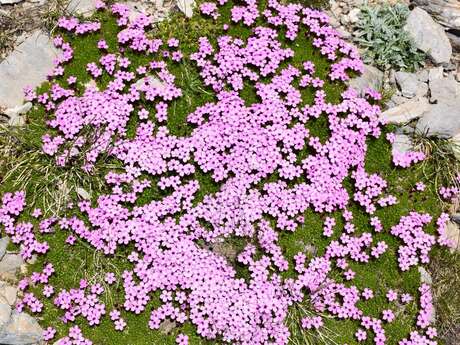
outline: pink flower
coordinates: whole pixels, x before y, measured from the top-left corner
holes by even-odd
[[[382,312],[382,319],[385,321],[390,323],[391,322],[395,319],[395,316],[392,310],[388,309]]]
[[[109,272],[107,273],[106,274],[104,280],[108,283],[106,284],[112,285],[116,280],[115,274],[113,272]]]
[[[361,342],[365,340],[366,340],[367,336],[367,335],[366,331],[362,329],[358,329],[356,333],[355,332],[355,336],[359,342]]]
[[[43,335],[43,339],[46,341],[52,340],[54,337],[56,333],[56,331],[55,329],[51,327],[48,327],[44,330]]]
[[[389,289],[386,295],[387,299],[391,302],[394,301],[396,301],[398,297],[398,295],[395,291],[390,289],[390,291]]]
[[[370,299],[374,297],[373,291],[371,289],[367,288],[365,288],[362,293],[362,295],[366,300]]]
[[[117,319],[119,320],[114,321],[115,326],[115,330],[122,331],[123,331],[126,326],[126,322],[121,318]]]

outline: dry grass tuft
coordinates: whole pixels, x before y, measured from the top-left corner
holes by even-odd
[[[30,205],[40,206],[45,215],[57,215],[64,211],[68,204],[72,195],[76,197],[78,188],[83,188],[91,195],[97,195],[105,188],[104,177],[105,169],[117,168],[113,165],[103,161],[104,169],[98,169],[96,173],[89,174],[81,170],[80,165],[76,164],[64,168],[56,166],[54,158],[42,153],[40,143],[41,129],[30,126],[22,128],[0,125],[0,185],[6,185],[15,190],[23,190],[28,193]]]
[[[311,317],[318,316],[317,312],[313,311],[313,308],[303,302],[301,303],[297,303],[290,308],[286,323],[291,333],[289,340],[289,344],[296,345],[318,345],[322,344],[327,345],[339,345],[334,339],[337,339],[337,335],[325,325],[317,330],[307,330],[302,328],[302,319],[306,317]],[[324,319],[331,316],[324,315],[320,315]]]
[[[460,344],[460,259],[460,253],[451,254],[447,251],[443,251],[432,257],[432,261],[430,265],[430,270],[432,274],[433,284],[433,292],[436,306],[437,318],[437,326],[439,335],[446,345],[456,345]]]
[[[460,162],[457,156],[460,151],[460,145],[449,139],[444,138],[430,137],[425,134],[414,133],[412,135],[413,142],[415,150],[420,150],[426,154],[427,158],[422,162],[421,167],[425,176],[428,181],[433,181],[433,182],[437,191],[441,186],[451,187],[460,187],[459,175],[460,171]]]

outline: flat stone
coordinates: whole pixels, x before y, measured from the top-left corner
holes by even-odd
[[[238,253],[237,252],[233,245],[223,240],[219,241],[219,239],[218,238],[217,242],[211,244],[211,250],[215,253],[220,255],[233,262],[236,258]]]
[[[127,6],[130,10],[129,17],[130,22],[133,22],[138,16],[141,13],[147,14],[148,12],[148,7],[144,2],[132,1],[123,2],[123,4]]]
[[[429,80],[429,71],[425,69],[418,71],[416,74],[419,81],[424,82],[428,82]]]
[[[7,5],[19,3],[23,1],[24,0],[0,0],[0,4],[3,5]]]
[[[328,13],[329,17],[329,23],[332,27],[337,28],[341,26],[341,24],[339,20],[338,21],[336,17],[335,17],[333,13]]]
[[[460,0],[412,0],[415,5],[422,7],[432,15],[442,25],[450,29],[460,30]]]
[[[430,136],[436,136],[444,138],[450,138],[460,133],[460,98],[455,101],[450,103],[440,103],[431,105],[428,111],[421,117],[416,126],[416,130],[420,133],[424,133]]]
[[[352,79],[349,83],[350,86],[356,90],[362,95],[366,88],[371,88],[378,91],[382,88],[384,76],[384,73],[378,69],[374,67],[369,65],[365,65],[363,73],[359,77]]]
[[[443,68],[445,72],[451,72],[456,71],[457,67],[455,63],[449,62],[450,63],[446,63],[442,65]]]
[[[428,71],[428,80],[430,84],[433,80],[439,79],[441,79],[444,77],[443,68],[441,67],[433,67],[435,68],[430,68]]]
[[[53,67],[53,59],[57,56],[58,52],[53,46],[49,37],[37,29],[17,47],[5,60],[0,63],[0,108],[7,109],[23,105],[23,88],[29,85],[33,87],[37,87],[45,81],[48,74]]]
[[[35,344],[40,342],[42,339],[42,335],[43,331],[36,320],[28,314],[24,313],[19,313],[14,310],[11,315],[10,321],[0,332],[0,344],[17,345]]]
[[[17,298],[18,288],[14,286],[12,286],[4,282],[0,282],[0,303],[11,305],[15,304]]]
[[[423,84],[423,83],[419,81],[417,75],[413,73],[401,72],[396,72],[395,75],[396,82],[400,88],[401,92],[404,97],[411,98],[415,97],[419,86],[419,83]]]
[[[71,0],[67,6],[67,9],[70,13],[75,14],[79,14],[84,16],[87,17],[91,16],[95,11],[96,10],[95,5],[95,1],[93,0]]]
[[[0,240],[0,261],[3,258],[6,252],[6,249],[9,243],[9,238],[7,237],[2,237]]]
[[[427,12],[420,8],[416,7],[411,12],[407,19],[407,22],[404,29],[414,41],[416,47],[424,52],[436,63],[440,64],[449,62],[452,55],[452,47],[443,27],[439,24],[435,22]]]
[[[400,93],[397,93],[393,95],[387,104],[388,109],[395,107],[407,102],[408,100],[407,98],[402,96]]]
[[[453,50],[459,52],[460,50],[460,36],[449,32],[448,31],[447,35],[451,43]]]
[[[453,246],[451,249],[452,252],[460,252],[460,230],[459,225],[453,222],[448,222],[447,225],[445,232],[446,237],[452,242]]]
[[[346,39],[350,39],[352,36],[352,34],[346,30],[343,26],[341,26],[336,29],[340,34],[342,38]]]
[[[432,278],[430,273],[423,267],[422,266],[418,266],[418,270],[420,274],[421,283],[423,283],[427,284],[431,286],[433,282],[432,283]]]
[[[8,124],[11,126],[23,126],[25,123],[25,119],[24,115],[32,108],[32,103],[30,102],[25,103],[25,104],[17,106],[13,108],[6,109],[3,113],[8,116],[9,119]]]
[[[360,18],[360,16],[361,10],[358,8],[353,8],[348,14],[347,16],[348,20],[349,23],[353,23],[353,24],[358,22]]]
[[[1,328],[7,324],[10,319],[11,314],[12,310],[10,306],[10,305],[2,303],[0,305],[0,328]]]
[[[418,82],[418,85],[416,91],[416,97],[424,97],[428,95],[429,88],[427,83],[423,82]]]
[[[166,319],[160,323],[159,330],[162,334],[166,335],[170,334],[177,325],[175,321],[172,321],[168,319]]]
[[[317,247],[312,244],[309,243],[304,246],[304,248],[305,252],[310,255],[315,257],[318,251]]]
[[[431,274],[423,267],[422,266],[418,266],[418,271],[420,274],[420,281],[421,283],[429,285],[431,291],[431,287],[433,284],[433,282]],[[436,320],[436,311],[433,307],[432,313],[429,316],[430,323],[434,323]]]
[[[165,84],[158,78],[154,76],[147,76],[145,77],[140,79],[133,85],[140,91],[147,86],[150,88],[151,87],[160,88],[158,89],[163,89],[165,88]]]
[[[458,82],[452,78],[444,78],[438,79],[431,80],[429,85],[431,93],[430,101],[433,103],[449,103],[455,101],[459,97],[460,93],[460,88]]]
[[[392,145],[392,152],[395,153],[395,152],[400,153],[405,153],[411,151],[412,151],[412,141],[409,136],[408,136],[404,134],[396,134],[395,136],[395,140]]]
[[[193,16],[193,9],[194,9],[196,5],[195,0],[176,0],[177,8],[178,6],[179,10],[185,14],[185,16],[189,18]]]
[[[77,187],[76,190],[77,193],[82,199],[87,200],[91,200],[91,196],[88,191],[81,187]]]
[[[4,256],[0,262],[0,273],[7,272],[14,272],[19,269],[24,262],[22,258],[19,254],[9,254],[9,253],[4,255]]]
[[[430,105],[427,99],[423,97],[420,98],[412,99],[402,104],[387,110],[382,113],[381,117],[389,123],[398,124],[403,124],[411,121],[422,116],[426,112],[430,109]]]

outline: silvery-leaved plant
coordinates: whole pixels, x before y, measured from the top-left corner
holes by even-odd
[[[360,19],[357,23],[355,29],[355,40],[363,50],[363,58],[366,63],[371,63],[383,69],[394,68],[398,70],[405,70],[412,71],[424,64],[425,54],[416,48],[408,34],[403,28],[409,13],[408,7],[402,4],[398,4],[393,6],[386,5],[382,6],[371,6],[365,5],[361,10]]]

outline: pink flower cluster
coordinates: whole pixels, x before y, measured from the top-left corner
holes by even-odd
[[[34,229],[32,223],[21,223],[15,224],[15,219],[24,209],[26,201],[26,197],[24,192],[17,192],[13,193],[5,193],[2,198],[2,204],[0,208],[0,224],[4,226],[5,233],[10,236],[12,242],[19,245],[21,250],[21,254],[24,259],[30,259],[34,253],[40,254],[44,254],[50,249],[46,241],[42,242],[38,241],[34,233]]]
[[[90,326],[99,324],[101,321],[101,317],[106,313],[105,304],[101,303],[98,296],[102,294],[104,290],[100,284],[96,284],[91,286],[88,293],[87,289],[86,282],[80,282],[80,289],[69,289],[71,291],[61,290],[53,302],[57,307],[65,312],[62,321],[65,323],[75,321],[75,318],[79,315],[83,316],[88,322]]]
[[[418,265],[420,263],[424,264],[429,263],[429,253],[432,247],[436,242],[436,238],[433,236],[423,231],[423,226],[427,225],[433,218],[428,214],[421,214],[416,212],[412,212],[407,216],[402,217],[399,223],[391,228],[391,234],[400,238],[405,243],[398,250],[398,258],[399,266],[404,272],[412,266]]]
[[[85,22],[81,23],[77,18],[73,17],[61,17],[58,21],[58,27],[69,31],[73,32],[78,35],[82,35],[88,33],[95,32],[100,30],[101,26],[100,22]]]
[[[356,274],[349,266],[349,262],[366,263],[379,258],[389,247],[369,231],[357,234],[349,206],[354,201],[369,214],[398,202],[394,196],[384,194],[388,184],[382,177],[365,171],[366,141],[381,134],[380,107],[374,104],[381,96],[371,89],[363,97],[350,88],[342,93],[340,103],[327,102],[324,80],[317,76],[315,63],[305,60],[299,69],[289,64],[294,52],[280,42],[280,30],[286,30],[289,39],[294,40],[301,31],[308,31],[314,46],[331,64],[328,81],[349,79],[348,71],[362,71],[363,64],[355,48],[341,39],[323,12],[271,0],[261,14],[256,0],[246,0],[231,10],[231,20],[253,27],[258,18],[265,18],[272,26],[255,26],[247,40],[226,35],[217,38],[217,47],[206,37],[200,38],[198,50],[189,58],[197,64],[202,81],[216,92],[215,100],[191,110],[186,120],[194,129],[188,137],[173,136],[166,125],[173,101],[183,96],[163,57],[172,57],[169,63],[183,59],[177,39],[171,38],[165,42],[146,33],[153,20],[142,13],[130,21],[128,6],[116,3],[109,8],[117,18],[119,52],[109,53],[106,41],[96,43],[103,56],[84,67],[96,81],[103,77],[109,80],[104,91],[89,85],[81,95],[76,92],[76,77],[71,78],[67,90],[51,79],[51,91],[38,95],[28,87],[26,97],[43,105],[50,113],[49,126],[53,131],[43,137],[43,150],[61,166],[75,165],[91,173],[100,156],[107,155],[122,163],[123,168],[105,175],[108,192],[91,201],[80,201],[77,206],[85,220],[75,215],[40,220],[37,231],[44,236],[53,232],[55,226],[68,233],[66,242],[71,246],[78,238],[108,256],[129,245],[134,250],[126,257],[132,267],[117,277],[110,271],[103,277],[109,285],[120,279],[124,298],[122,310],[114,309],[108,312],[102,300],[104,289],[98,282],[90,286],[83,279],[78,288],[56,291],[48,282],[50,266],[20,284],[25,293],[21,306],[38,312],[43,308],[35,296],[26,291],[30,284],[43,284],[43,293],[62,313],[61,322],[72,323],[80,316],[94,327],[110,316],[116,330],[123,331],[127,325],[121,313],[150,313],[148,327],[157,330],[165,319],[174,320],[177,324],[192,323],[201,337],[239,345],[288,344],[290,333],[285,323],[289,307],[309,296],[316,312],[359,322],[356,339],[364,342],[372,332],[374,344],[386,344],[385,325],[398,317],[390,308],[381,310],[381,320],[365,315],[358,304],[374,297],[374,292],[368,288],[359,289],[353,284]],[[296,276],[287,280],[279,273],[290,268],[280,243],[280,233],[297,231],[307,209],[324,215],[324,237],[334,237],[321,254],[308,261],[304,251],[294,256]],[[400,268],[404,271],[417,264],[427,262],[436,237],[422,231],[432,216],[412,212],[391,228],[390,233],[404,242],[398,250]],[[25,208],[25,193],[4,194],[0,220],[15,243],[21,244],[23,257],[48,251],[47,245],[36,240],[34,224],[14,221]],[[248,243],[236,260],[249,270],[249,279],[238,278],[236,270],[224,257],[199,244],[210,244],[231,236],[245,238]],[[61,18],[58,26],[75,34],[90,33],[100,29],[100,23],[80,23],[76,18]],[[198,201],[199,183],[193,174],[198,171],[209,173],[220,189]],[[418,328],[425,329],[431,321],[432,301],[422,285]],[[326,141],[310,133],[305,125],[320,116],[326,116],[330,133]],[[62,75],[65,65],[73,56],[73,49],[60,36],[54,43],[65,51],[56,62],[54,76]],[[91,345],[76,325],[58,344]],[[145,175],[155,179],[164,196],[142,203],[139,196],[153,184]],[[245,83],[252,83],[258,100],[248,106],[240,93]],[[312,331],[324,325],[321,316],[303,318],[301,326]],[[151,59],[145,65],[135,66],[126,53],[138,52]],[[215,3],[203,3],[201,12],[217,18],[219,8]],[[127,137],[128,122],[136,113],[138,117],[134,136]],[[370,222],[376,233],[385,231],[379,217],[373,216]],[[300,88],[311,90],[314,99],[304,105]],[[421,344],[418,333],[400,344]],[[438,225],[441,244],[446,216],[441,216]],[[148,306],[155,293],[159,293],[159,305],[153,309]],[[342,212],[344,225],[340,228],[332,212]],[[178,344],[188,344],[188,337],[182,333],[175,339]],[[344,184],[349,176],[354,189],[350,196]],[[339,269],[346,283],[330,272]],[[297,156],[305,148],[311,153],[302,159]],[[399,296],[390,290],[388,300],[395,301]],[[54,330],[46,330],[45,338],[54,338]],[[281,178],[268,182],[275,173]]]
[[[407,168],[414,164],[424,160],[427,156],[422,152],[418,151],[414,151],[402,152],[394,151],[393,154],[393,162],[395,166],[404,167],[402,168]]]

